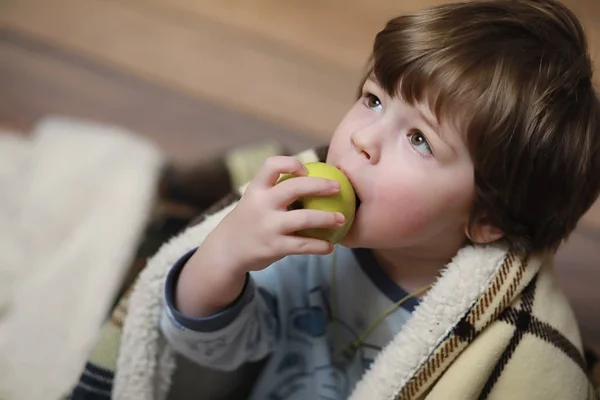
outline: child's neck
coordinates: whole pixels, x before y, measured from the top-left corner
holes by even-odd
[[[441,271],[455,255],[458,249],[449,252],[431,253],[419,252],[413,254],[405,250],[388,249],[384,250],[373,250],[373,253],[377,259],[381,267],[391,280],[408,292],[412,292],[425,286],[433,284]]]

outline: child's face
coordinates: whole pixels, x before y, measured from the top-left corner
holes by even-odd
[[[407,248],[433,251],[438,253],[463,244],[471,206],[475,192],[473,167],[468,150],[460,134],[450,124],[438,122],[428,107],[423,104],[412,106],[398,97],[391,97],[372,79],[368,79],[364,86],[362,96],[350,110],[339,125],[330,143],[327,162],[341,168],[349,177],[361,201],[354,223],[343,244],[353,247],[367,247],[375,249],[392,249]]]

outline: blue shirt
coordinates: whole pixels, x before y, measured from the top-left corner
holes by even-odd
[[[412,297],[391,314],[353,351],[344,351],[354,341],[381,315],[408,294],[389,279],[369,249],[351,249],[338,245],[335,255],[318,256],[314,255],[288,256],[261,271],[249,273],[242,293],[235,302],[222,312],[207,318],[190,318],[179,312],[175,306],[174,290],[181,270],[194,251],[188,253],[177,262],[168,275],[165,287],[165,304],[161,326],[162,332],[175,350],[201,365],[222,370],[234,370],[243,363],[270,357],[249,399],[345,399],[379,352],[395,336],[419,302]],[[332,263],[335,259],[335,272],[336,300],[333,295],[331,281]]]

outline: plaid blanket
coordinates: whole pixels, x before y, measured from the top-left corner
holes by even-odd
[[[224,205],[236,200],[235,189],[239,183],[247,181],[265,157],[274,154],[285,154],[283,150],[273,147],[263,147],[243,150],[215,160],[202,167],[180,173],[170,170],[165,172],[161,186],[161,194],[154,210],[154,214],[143,243],[139,247],[138,256],[124,285],[124,289],[110,316],[100,331],[99,337],[79,380],[69,398],[76,400],[110,399],[112,391],[124,320],[127,316],[131,284],[149,257],[155,253],[160,245],[194,221],[196,215],[210,215],[213,211],[222,209]],[[496,367],[500,369],[495,379],[491,375],[488,387],[490,392],[498,380],[503,368],[518,345],[527,335],[549,343],[571,358],[583,369],[588,361],[587,370],[596,387],[600,388],[600,365],[596,356],[590,351],[586,352],[587,360],[583,359],[571,345],[561,340],[561,336],[548,325],[534,317],[530,306],[539,290],[536,286],[538,278],[534,278],[524,291],[518,306],[506,308],[497,318],[514,328],[514,335]],[[451,349],[463,342],[470,342],[475,339],[478,321],[464,318],[462,322],[430,361],[434,364],[420,369],[424,375],[413,379],[405,388],[404,395],[408,398],[420,391],[422,383],[429,379],[436,379],[436,368]],[[236,171],[235,165],[244,165],[242,174]],[[529,323],[525,326],[522,322],[527,313]],[[213,182],[208,186],[203,186],[202,182]],[[320,157],[325,154],[321,148]],[[481,310],[473,309],[471,314]],[[233,197],[225,195],[233,192]],[[235,161],[231,160],[236,157],[240,157]],[[210,186],[210,191],[204,190]]]

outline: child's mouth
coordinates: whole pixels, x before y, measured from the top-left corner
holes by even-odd
[[[358,209],[362,202],[356,193],[355,192],[355,196],[356,202],[355,200],[356,207],[354,208]]]

